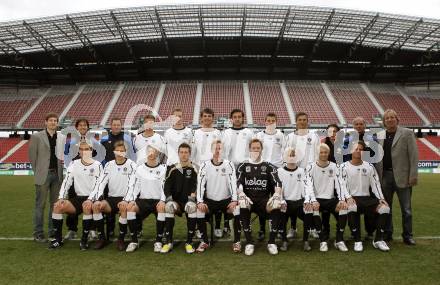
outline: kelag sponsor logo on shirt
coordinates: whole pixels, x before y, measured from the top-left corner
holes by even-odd
[[[248,186],[260,186],[264,188],[267,186],[267,180],[265,180],[257,179],[255,176],[253,179],[249,179],[245,178],[245,185]]]

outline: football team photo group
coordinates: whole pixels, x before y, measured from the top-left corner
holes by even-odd
[[[332,124],[323,132],[309,130],[308,114],[301,112],[296,113],[296,129],[287,135],[277,128],[277,115],[269,112],[265,117],[266,129],[256,131],[244,126],[245,113],[239,109],[231,110],[229,119],[231,127],[221,130],[214,128],[215,114],[209,107],[200,112],[201,127],[193,130],[183,124],[181,108],[175,108],[171,117],[173,124],[161,135],[155,131],[156,117],[152,112],[143,117],[143,127],[135,134],[122,132],[122,119],[112,117],[110,130],[99,141],[89,133],[89,123],[86,117],[76,120],[73,135],[58,131],[58,114],[52,113],[46,114],[44,130],[33,134],[30,141],[29,155],[35,174],[36,199],[34,213],[34,241],[49,242],[49,249],[61,249],[64,243],[78,236],[80,250],[101,249],[110,244],[113,237],[118,251],[134,252],[140,247],[140,235],[146,231],[155,231],[154,252],[164,254],[174,251],[174,227],[176,218],[185,220],[187,233],[184,248],[187,254],[207,252],[215,239],[231,235],[233,252],[253,255],[255,248],[252,213],[259,220],[257,241],[266,240],[268,253],[272,255],[288,250],[290,239],[298,235],[297,220],[303,220],[301,232],[304,251],[318,250],[325,253],[331,248],[344,252],[351,250],[362,253],[365,242],[371,243],[373,248],[385,252],[390,251],[390,243],[393,239],[391,209],[394,192],[398,195],[402,212],[403,242],[410,246],[415,245],[412,228],[411,190],[417,183],[418,152],[413,131],[399,126],[398,113],[391,109],[384,111],[383,120],[385,129],[374,133],[366,132],[366,122],[359,116],[353,120],[354,131],[343,133],[336,124]],[[50,195],[48,230],[45,235],[43,220],[44,198]],[[155,228],[143,228],[143,219],[155,219]],[[334,241],[331,237],[330,220],[334,217]],[[82,217],[82,232],[78,233],[78,216]],[[361,216],[364,216],[365,237],[362,237]],[[66,216],[67,234],[63,236],[64,220]],[[209,224],[213,230],[209,233]]]

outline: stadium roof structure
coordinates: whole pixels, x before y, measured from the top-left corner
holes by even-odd
[[[106,10],[0,23],[0,75],[7,80],[23,80],[35,78],[44,81],[57,81],[153,79],[276,78],[355,79],[404,80],[432,77],[440,79],[440,19],[430,19],[388,14],[339,9],[298,6],[226,4],[184,5],[143,7]]]

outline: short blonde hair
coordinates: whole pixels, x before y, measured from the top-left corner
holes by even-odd
[[[394,115],[396,118],[398,122],[399,120],[399,118],[396,111],[393,109],[388,109],[384,111],[382,119],[383,119],[384,122],[385,120],[385,116],[388,115]]]
[[[327,150],[329,153],[330,151],[330,147],[328,145],[324,143],[320,143],[319,148],[319,149],[323,148]]]

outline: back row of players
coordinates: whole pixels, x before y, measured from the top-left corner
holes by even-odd
[[[173,113],[179,120],[161,136],[153,130],[155,116],[147,115],[144,119],[145,131],[135,137],[132,144],[126,136],[121,140],[103,139],[107,150],[106,160],[102,163],[93,159],[93,144],[83,139],[78,142],[79,158],[70,162],[60,191],[59,200],[55,203],[52,216],[56,237],[51,241],[50,248],[57,248],[63,245],[62,236],[63,214],[76,215],[83,213],[83,230],[80,246],[82,250],[88,249],[88,237],[90,229],[96,227],[99,237],[94,248],[99,249],[106,245],[103,214],[119,214],[119,235],[117,241],[117,249],[132,252],[139,248],[138,235],[139,227],[138,223],[153,213],[156,217],[156,240],[154,244],[154,252],[168,253],[173,247],[174,218],[185,213],[187,220],[187,238],[185,246],[186,253],[203,252],[209,247],[206,223],[213,214],[220,212],[233,221],[234,241],[232,247],[234,252],[242,252],[241,231],[245,236],[245,255],[252,255],[254,251],[254,242],[251,229],[251,212],[255,213],[265,221],[268,217],[270,232],[267,247],[269,254],[278,254],[276,238],[279,233],[283,242],[279,250],[286,251],[288,246],[286,227],[288,217],[298,217],[304,221],[303,241],[305,250],[310,251],[309,233],[315,230],[320,240],[319,251],[328,251],[328,233],[322,230],[321,212],[325,211],[333,214],[337,222],[335,246],[339,251],[348,251],[343,236],[347,220],[354,237],[354,251],[363,251],[360,230],[360,214],[366,214],[377,226],[373,246],[383,251],[388,251],[389,247],[383,239],[383,229],[390,209],[384,199],[376,171],[372,164],[362,161],[362,153],[367,147],[361,140],[353,145],[351,160],[339,166],[328,160],[331,155],[329,146],[320,142],[320,137],[312,131],[299,132],[308,128],[308,114],[298,112],[296,119],[298,130],[285,137],[281,131],[276,129],[276,115],[271,113],[266,116],[266,129],[256,134],[251,130],[243,127],[244,113],[240,110],[233,110],[230,115],[233,126],[222,133],[213,128],[214,112],[205,108],[201,113],[201,128],[193,131],[182,124],[182,110],[176,109]],[[201,241],[197,247],[193,247],[193,238],[196,227],[201,231]],[[127,246],[123,243],[129,227],[131,241]],[[73,185],[75,194],[68,197],[68,190]],[[130,157],[132,152],[136,153],[137,159]]]

